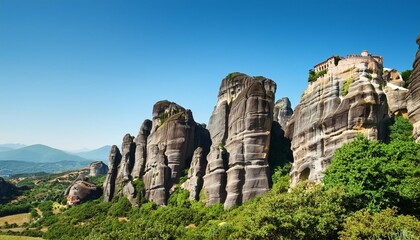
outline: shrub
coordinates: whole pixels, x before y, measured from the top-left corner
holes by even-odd
[[[348,93],[350,85],[353,81],[353,77],[351,77],[347,79],[346,80],[343,85],[342,90],[342,96],[346,96]]]
[[[377,213],[373,213],[365,209],[356,212],[350,217],[346,219],[343,231],[340,232],[340,239],[398,239],[403,240],[416,239],[420,234],[420,221],[412,216],[396,215],[397,212],[395,208],[388,208]]]

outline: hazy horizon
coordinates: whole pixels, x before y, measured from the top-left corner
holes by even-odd
[[[383,56],[384,66],[403,71],[411,68],[418,45],[414,42],[420,32],[418,27],[420,2],[415,0],[401,1],[344,1],[339,4],[332,0],[283,2],[275,1],[123,1],[50,1],[46,0],[32,1],[1,0],[0,5],[0,84],[0,107],[3,111],[0,120],[0,143],[41,144],[60,149],[94,149],[107,145],[120,145],[126,132],[136,136],[144,119],[151,118],[153,103],[166,99],[192,110],[196,122],[207,123],[215,105],[221,80],[231,72],[240,72],[253,76],[262,75],[277,82],[276,100],[288,96],[295,108],[307,84],[308,70],[333,55],[345,56],[366,50],[375,55]]]

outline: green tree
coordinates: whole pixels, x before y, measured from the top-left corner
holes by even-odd
[[[340,232],[340,239],[388,239],[411,240],[417,239],[420,235],[420,221],[412,216],[396,215],[397,212],[395,208],[388,208],[377,213],[373,213],[365,209],[356,212],[350,217],[346,219],[344,226],[344,230]]]
[[[401,75],[405,84],[404,83],[404,87],[408,87],[409,83],[410,83],[410,79],[412,72],[412,70],[406,70],[402,72]]]
[[[394,140],[388,145],[375,141],[371,141],[359,134],[355,140],[343,146],[335,152],[333,160],[331,164],[327,170],[323,181],[327,189],[336,186],[345,186],[350,196],[354,199],[353,206],[355,210],[367,207],[372,210],[378,210],[394,206],[398,206],[404,213],[411,213],[418,216],[419,212],[420,186],[417,184],[420,180],[420,145],[413,142]]]
[[[394,120],[394,123],[389,127],[390,129],[390,140],[393,141],[399,140],[402,141],[413,141],[412,133],[413,131],[413,127],[411,123],[408,120],[401,116],[397,116]]]

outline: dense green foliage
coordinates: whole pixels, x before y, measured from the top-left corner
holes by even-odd
[[[340,239],[391,239],[406,240],[417,239],[420,235],[420,221],[412,216],[397,215],[397,210],[388,208],[377,213],[373,213],[364,209],[356,212],[350,217],[346,221],[344,225],[344,230],[340,234]]]
[[[404,82],[404,87],[406,87],[407,88],[410,82],[410,78],[412,73],[412,70],[405,70],[407,71],[403,71],[401,74],[402,77]]]
[[[419,205],[420,201],[420,157],[420,145],[412,141],[410,128],[407,128],[407,121],[402,118],[397,118],[394,125],[390,127],[391,131],[391,141],[388,145],[377,141],[370,141],[359,134],[355,140],[350,143],[346,144],[335,152],[333,162],[326,172],[324,179],[325,188],[329,188],[335,186],[345,186],[350,196],[355,199],[353,203],[355,209],[360,209],[366,207],[372,210],[378,210],[394,206],[398,207],[401,212],[414,215],[418,217],[420,213]]]
[[[327,72],[327,70],[323,70],[318,72],[315,72],[315,71],[311,69],[312,70],[309,70],[308,82],[313,82],[315,81],[320,77],[326,74]]]
[[[21,234],[42,234],[37,229],[47,226],[48,230],[42,237],[46,239],[205,239],[417,239],[420,234],[419,208],[420,192],[420,145],[414,142],[411,136],[412,126],[402,118],[395,118],[389,128],[390,142],[386,143],[371,141],[360,135],[352,141],[336,151],[332,163],[326,172],[323,185],[304,182],[289,190],[289,177],[290,165],[288,158],[278,158],[270,155],[270,164],[276,165],[272,170],[272,189],[267,193],[225,211],[222,204],[206,207],[202,201],[189,201],[189,192],[176,185],[168,201],[168,206],[160,207],[142,198],[138,199],[139,207],[133,207],[125,196],[108,203],[99,199],[68,208],[57,214],[53,214],[54,203],[55,189],[58,185],[52,185],[54,181],[49,180],[33,186],[27,197],[31,199],[30,206],[37,206],[42,212],[42,217],[32,210],[33,222],[28,226],[34,228]],[[49,186],[52,191],[41,200],[32,197],[33,193],[41,194],[40,189],[45,191]],[[144,183],[140,180],[135,180],[134,185],[137,192],[144,192]],[[91,180],[100,185],[103,180],[102,177]]]

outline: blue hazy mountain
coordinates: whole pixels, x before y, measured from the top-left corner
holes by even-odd
[[[87,159],[71,154],[67,153],[63,151],[40,144],[35,144],[37,145],[33,145],[16,149],[5,151],[0,152],[0,160],[10,160],[32,162],[53,162],[68,161],[77,162],[88,161]]]
[[[20,144],[0,144],[0,152],[8,151],[21,148],[26,147],[26,145]]]
[[[111,146],[107,145],[97,149],[89,151],[74,153],[72,153],[76,155],[82,157],[86,159],[95,160],[99,160],[103,161],[107,163],[109,154],[111,149]]]
[[[80,169],[89,166],[91,161],[70,161],[50,162],[46,163],[38,162],[31,162],[11,160],[0,160],[0,177],[9,177],[18,174],[38,173],[42,172],[47,173],[58,173],[71,170],[75,170]]]

